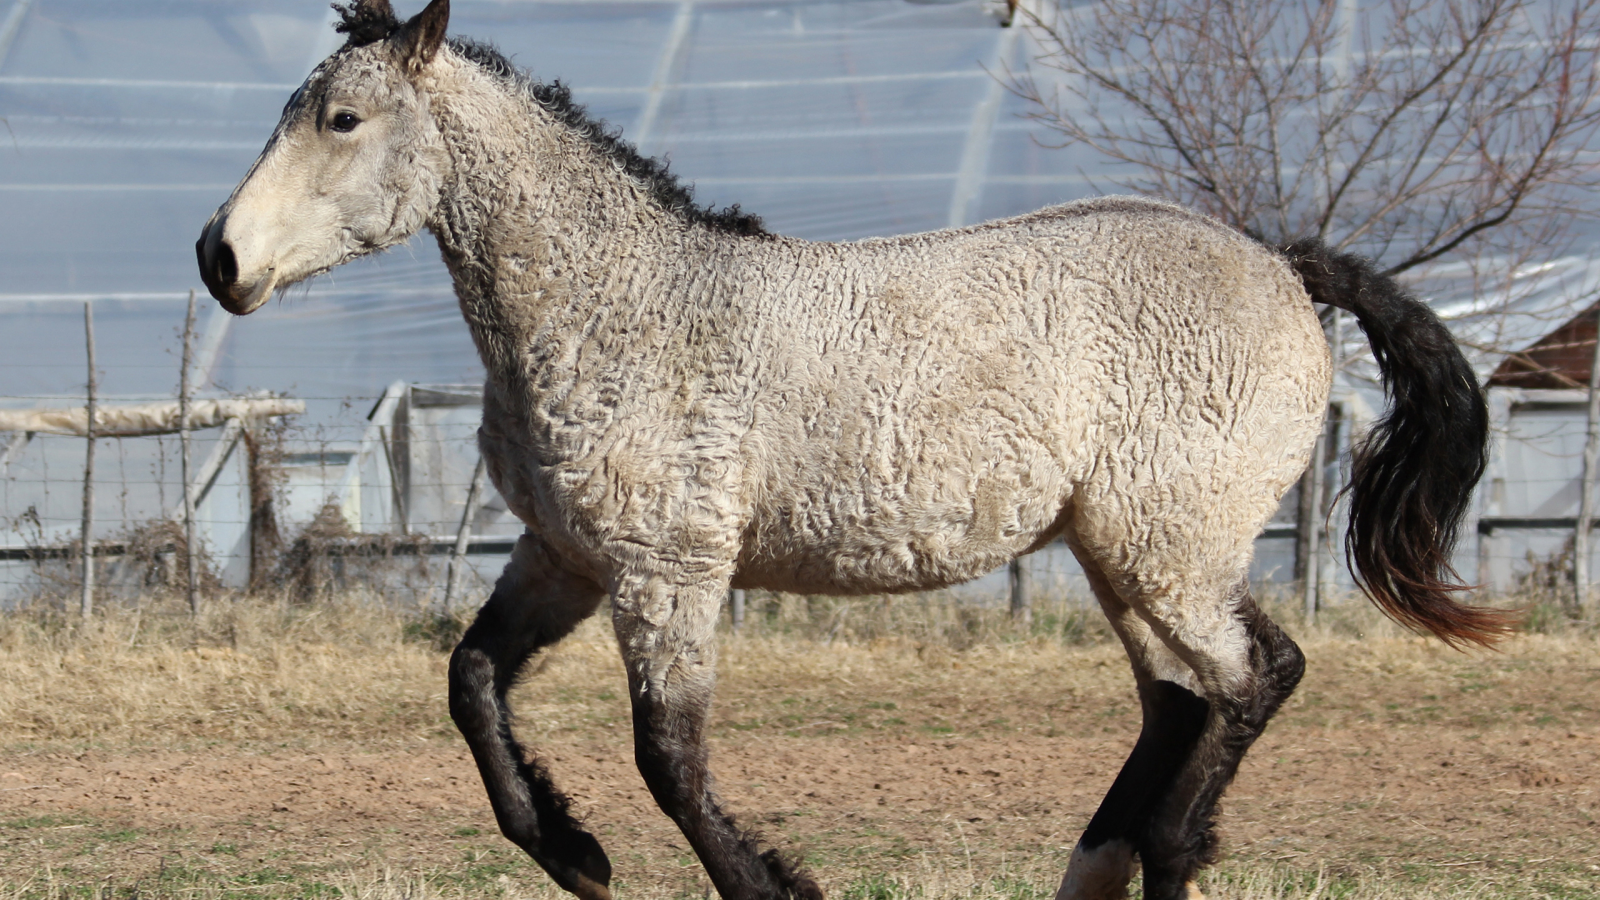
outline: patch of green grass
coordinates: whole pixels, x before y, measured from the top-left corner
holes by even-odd
[[[0,830],[16,830],[61,828],[82,826],[90,823],[88,819],[51,815],[26,817],[0,822]]]
[[[886,875],[875,874],[863,877],[849,883],[839,889],[836,896],[841,900],[908,900],[921,894],[900,880]]]

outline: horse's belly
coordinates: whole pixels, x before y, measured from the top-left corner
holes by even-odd
[[[1068,478],[1058,463],[1042,452],[994,453],[976,466],[925,466],[899,479],[875,478],[871,466],[856,466],[856,479],[828,485],[798,478],[759,510],[747,531],[734,586],[836,594],[890,593],[938,588],[977,578],[1058,534],[1069,493]]]

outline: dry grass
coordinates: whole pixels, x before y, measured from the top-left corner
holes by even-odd
[[[724,785],[735,808],[782,810],[764,829],[806,850],[838,900],[1027,900],[1052,896],[1070,841],[1138,726],[1124,657],[1095,615],[1068,601],[1043,607],[1029,626],[1012,623],[1002,610],[966,609],[946,598],[846,601],[760,596],[743,635],[724,637],[713,737],[721,753],[747,748],[805,759],[879,759],[906,744],[942,748],[949,773],[967,747],[1049,747],[1065,734],[1092,734],[1100,755],[1063,765],[1101,767],[1083,779],[1090,791],[1049,839],[1008,822],[1050,819],[1022,799],[971,799],[970,778],[956,778],[898,810],[847,797],[818,770],[814,797],[803,797],[807,784],[751,785],[762,769],[735,770]],[[42,609],[0,617],[0,756],[68,759],[88,749],[120,759],[217,755],[454,753],[460,745],[445,712],[445,644],[460,624],[417,619],[355,596],[312,606],[264,600],[215,601],[197,624],[170,601],[111,611],[89,623]],[[94,896],[415,898],[563,896],[493,832],[473,784],[474,826],[463,829],[459,812],[398,825],[343,825],[357,849],[311,860],[327,835],[283,831],[260,857],[230,847],[242,837],[204,836],[203,815],[160,827],[106,810],[8,814],[0,792],[0,900]],[[1559,622],[1514,640],[1504,653],[1459,654],[1401,633],[1362,603],[1329,609],[1314,628],[1300,627],[1288,604],[1276,614],[1307,648],[1312,671],[1273,732],[1254,783],[1316,786],[1327,778],[1312,752],[1303,778],[1293,767],[1297,744],[1358,746],[1362,735],[1414,735],[1420,745],[1482,737],[1511,747],[1522,733],[1542,740],[1600,734],[1594,688],[1600,678],[1594,634]],[[1294,804],[1241,798],[1233,854],[1210,878],[1210,896],[1262,900],[1580,897],[1600,895],[1600,869],[1569,848],[1582,845],[1582,823],[1544,835],[1536,814],[1473,826],[1485,834],[1532,828],[1516,845],[1427,834],[1382,809],[1351,831],[1352,811],[1306,791]],[[536,678],[517,690],[522,731],[532,743],[624,772],[629,712],[614,640],[598,618],[540,661]],[[605,842],[619,850],[619,896],[662,899],[702,895],[699,871],[642,799],[639,823],[624,823]],[[1560,781],[1561,769],[1512,771],[1511,788]],[[1595,801],[1565,796],[1549,817],[1592,815]],[[1291,854],[1267,836],[1292,828],[1299,836]],[[1505,802],[1542,803],[1532,789],[1514,789]],[[241,819],[240,835],[279,827]],[[1400,744],[1372,745],[1377,757],[1406,752]],[[1402,794],[1435,790],[1400,782]]]
[[[445,651],[462,626],[395,610],[358,594],[312,605],[261,599],[213,601],[196,623],[174,599],[105,610],[89,623],[47,607],[0,616],[0,745],[171,746],[198,741],[305,743],[321,740],[455,738],[445,711]],[[754,598],[744,634],[723,637],[718,714],[723,722],[741,720],[741,708],[816,686],[865,685],[864,692],[944,694],[980,707],[1009,695],[1016,681],[1036,682],[1066,696],[1117,693],[1131,689],[1121,651],[1096,609],[1066,599],[1040,605],[1031,624],[1014,623],[1003,609],[972,608],[938,595],[907,598],[810,598],[780,595]],[[566,733],[626,716],[625,700],[599,700],[590,686],[610,683],[619,695],[623,676],[604,612],[540,661],[518,701],[531,728]],[[1491,667],[1511,657],[1478,651],[1463,655],[1408,634],[1364,603],[1349,601],[1322,612],[1315,626],[1304,626],[1289,602],[1273,605],[1276,618],[1315,656],[1334,657],[1357,672],[1419,675],[1481,658]],[[1537,619],[1547,633],[1515,638],[1518,652],[1563,665],[1582,665],[1594,646],[1593,632],[1542,614]]]
[[[453,873],[414,873],[385,868],[375,872],[358,869],[332,873],[322,880],[233,884],[197,879],[183,872],[133,883],[109,879],[93,886],[64,880],[48,873],[17,882],[0,875],[0,900],[62,900],[132,898],[140,900],[222,900],[249,897],[318,897],[348,900],[466,900],[470,898],[516,898],[520,900],[569,900],[570,896],[543,878],[532,884],[503,875],[490,879],[464,879]],[[1226,863],[1202,881],[1204,893],[1213,900],[1516,900],[1561,895],[1509,893],[1492,881],[1419,883],[1412,879],[1374,871],[1340,876],[1321,870],[1302,872],[1267,866],[1240,867]],[[909,874],[863,875],[835,890],[835,900],[1047,900],[1053,896],[1059,871],[1038,866],[1012,867],[990,876],[976,876],[963,866],[953,869],[927,856]],[[615,883],[619,896],[651,900],[700,900],[699,896],[646,885]],[[1136,883],[1132,900],[1140,897]]]
[[[151,745],[197,740],[258,741],[313,740],[336,733],[347,738],[405,733],[440,735],[453,731],[441,714],[445,672],[443,654],[415,636],[418,624],[382,606],[351,598],[310,608],[283,602],[244,601],[212,603],[198,624],[174,603],[107,610],[89,623],[47,610],[0,616],[0,742]]]

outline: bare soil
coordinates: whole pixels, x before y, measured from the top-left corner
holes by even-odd
[[[1010,871],[1029,883],[1024,896],[1049,896],[1072,844],[1131,748],[1139,726],[1130,677],[1116,647],[982,647],[963,652],[901,644],[846,648],[778,641],[732,641],[724,648],[712,765],[728,806],[769,838],[803,853],[829,891],[855,897],[875,875],[912,875],[933,866],[979,879]],[[1600,896],[1600,660],[1594,641],[1526,637],[1497,654],[1462,655],[1411,640],[1319,641],[1307,645],[1310,668],[1300,691],[1252,751],[1225,802],[1223,825],[1229,865],[1261,864],[1298,870],[1499,885],[1515,896]],[[335,721],[284,729],[279,738],[211,739],[178,722],[166,741],[149,728],[87,741],[0,737],[0,879],[82,885],[152,884],[177,873],[287,895],[314,893],[342,871],[418,871],[511,894],[546,893],[544,876],[497,833],[470,757],[443,719],[443,684],[390,729],[355,720],[344,737]],[[623,895],[704,896],[709,886],[684,841],[655,807],[634,768],[619,670],[600,637],[561,650],[519,694],[523,735],[536,747],[611,853]]]

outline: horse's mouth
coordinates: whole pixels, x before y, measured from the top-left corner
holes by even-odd
[[[235,290],[225,291],[225,296],[217,298],[224,309],[235,315],[244,316],[259,308],[271,295],[277,283],[277,273],[275,268],[269,268],[257,282],[246,291],[239,291],[244,285],[234,284]],[[242,300],[238,294],[243,293]]]
[[[250,286],[236,282],[230,285],[214,285],[207,279],[207,287],[211,294],[226,311],[237,316],[247,315],[263,305],[277,286],[276,269],[268,269],[260,279]]]

